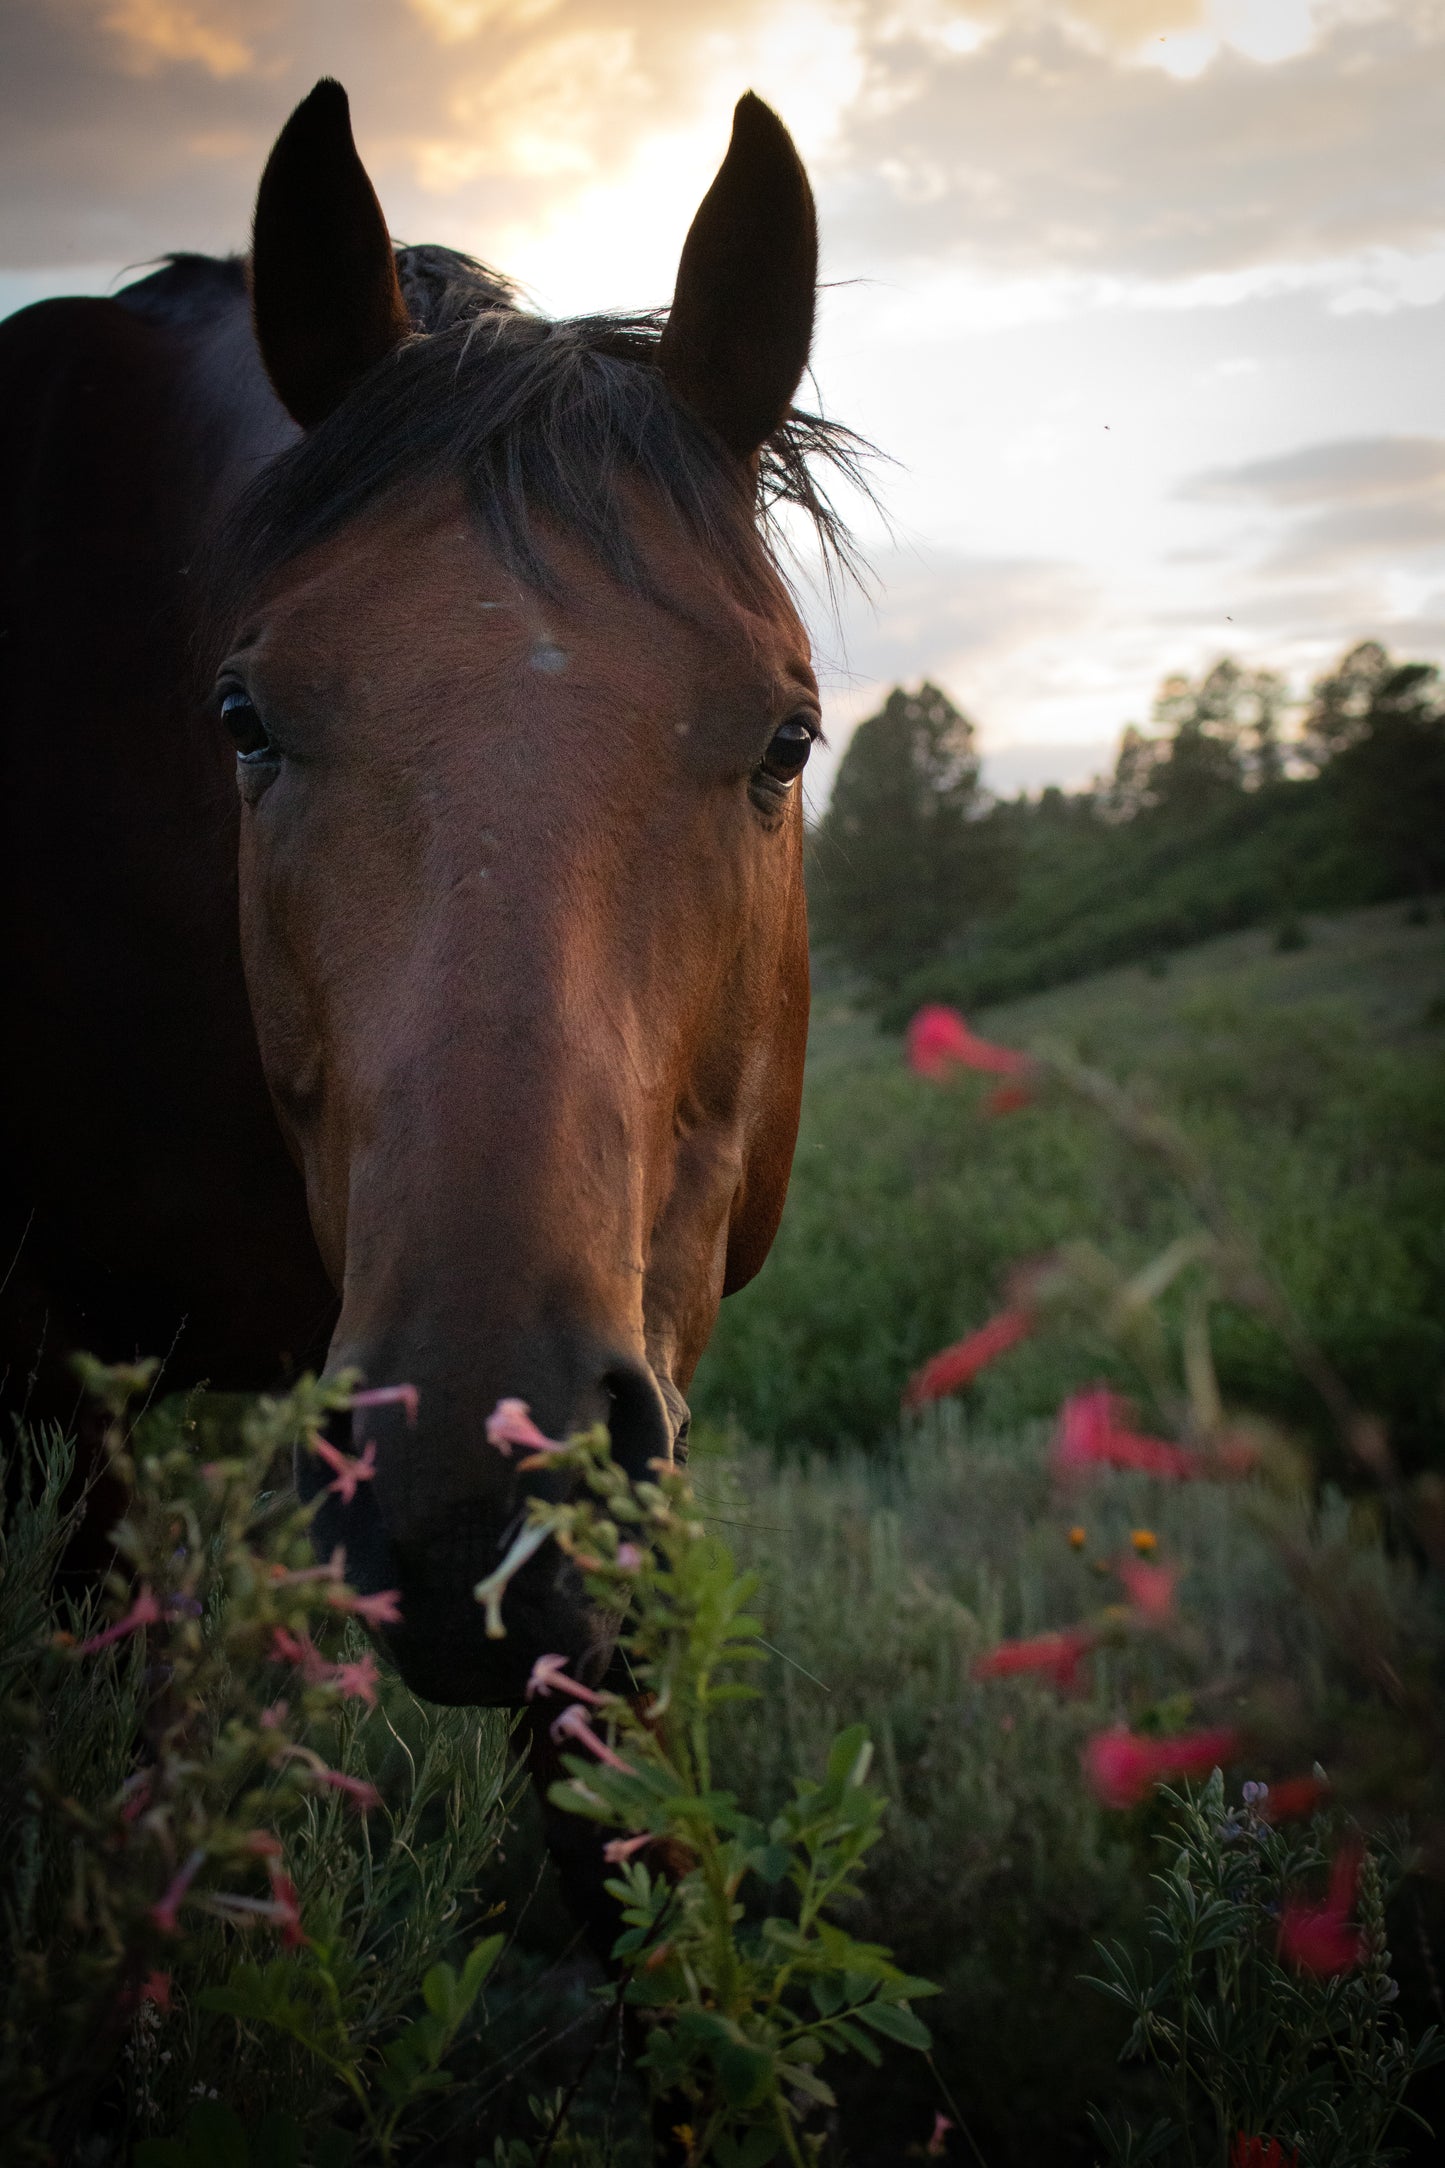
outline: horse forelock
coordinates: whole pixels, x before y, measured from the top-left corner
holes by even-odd
[[[652,591],[652,571],[631,527],[629,485],[639,485],[665,508],[733,592],[747,600],[775,587],[781,570],[779,508],[793,506],[811,527],[828,574],[856,569],[853,545],[822,474],[868,491],[860,466],[870,447],[843,426],[794,409],[759,452],[756,488],[733,455],[670,391],[656,358],[666,316],[651,312],[550,319],[520,307],[513,282],[474,260],[437,246],[398,249],[398,277],[416,332],[364,378],[329,417],[265,468],[228,517],[213,556],[211,621],[233,626],[251,597],[288,563],[394,492],[459,479],[482,537],[519,581],[546,594],[557,582],[544,537],[550,528],[583,545],[613,577],[635,591]]]

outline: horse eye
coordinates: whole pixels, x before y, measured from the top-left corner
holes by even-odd
[[[235,742],[239,757],[244,761],[259,761],[276,758],[274,746],[249,695],[238,689],[232,689],[223,696],[220,707],[220,718]]]
[[[800,775],[808,760],[815,738],[815,732],[806,721],[795,718],[783,724],[775,733],[763,758],[762,769],[766,775],[781,783],[791,783]]]

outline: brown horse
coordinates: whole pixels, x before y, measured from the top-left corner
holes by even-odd
[[[725,1294],[756,1274],[778,1226],[795,1138],[809,1002],[799,779],[820,724],[807,640],[774,558],[770,506],[789,499],[839,540],[809,459],[849,460],[851,439],[792,410],[813,324],[816,247],[811,191],[783,125],[751,95],[686,241],[668,317],[549,322],[519,309],[505,281],[446,250],[394,249],[352,140],[344,91],[322,81],[287,122],[261,180],[250,263],[181,257],[110,299],[43,302],[0,331],[5,546],[0,643],[6,714],[0,855],[8,928],[0,998],[11,1036],[0,1084],[7,1397],[36,1416],[75,1419],[64,1359],[79,1344],[114,1358],[170,1348],[169,1378],[252,1390],[315,1360],[417,1388],[420,1420],[374,1410],[377,1474],[345,1509],[328,1495],[315,1527],[364,1590],[400,1589],[392,1653],[413,1688],[441,1702],[514,1702],[539,1652],[602,1660],[576,1584],[544,1552],[508,1591],[506,1641],[487,1642],[471,1591],[517,1529],[525,1488],[483,1435],[494,1402],[516,1395],[554,1435],[601,1417],[631,1469],[679,1450],[688,1384]]]

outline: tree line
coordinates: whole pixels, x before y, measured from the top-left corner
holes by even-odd
[[[1406,896],[1426,910],[1445,884],[1445,687],[1434,664],[1393,659],[1377,641],[1354,644],[1296,708],[1280,675],[1224,657],[1199,679],[1166,678],[1154,702],[1149,729],[1125,729],[1112,773],[1084,791],[992,798],[981,782],[976,725],[935,685],[892,689],[879,712],[858,726],[840,766],[828,810],[808,839],[809,896],[815,940],[861,982],[865,995],[894,1020],[921,999],[998,1000],[1117,963],[1162,958],[1169,950],[1239,926],[1274,922],[1283,941],[1302,938],[1299,914]]]

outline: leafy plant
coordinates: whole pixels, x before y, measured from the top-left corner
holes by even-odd
[[[613,1461],[603,1428],[557,1445],[539,1435],[517,1404],[504,1403],[489,1426],[494,1445],[530,1449],[524,1468],[542,1463],[571,1477],[566,1500],[532,1499],[528,1525],[501,1568],[477,1589],[494,1632],[502,1632],[505,1591],[518,1566],[550,1535],[583,1572],[594,1601],[617,1618],[630,1690],[610,1692],[569,1676],[560,1657],[542,1657],[532,1672],[531,1692],[560,1700],[553,1736],[576,1745],[551,1796],[559,1807],[619,1832],[605,1847],[624,1924],[613,1954],[627,1969],[626,1998],[646,2029],[641,2064],[671,2112],[690,2161],[759,2168],[780,2152],[799,2165],[819,2141],[805,2126],[836,2098],[820,2067],[830,2056],[855,2055],[876,2066],[886,2042],[927,2051],[931,2037],[911,2005],[935,1988],[902,1972],[882,1946],[860,1941],[831,1915],[857,1894],[859,1866],[881,1832],[882,1800],[866,1784],[872,1749],[861,1726],[834,1739],[821,1781],[795,1780],[793,1799],[766,1824],[745,1810],[714,1765],[717,1714],[755,1692],[743,1675],[763,1654],[749,1610],[755,1577],[738,1573],[726,1546],[705,1534],[685,1475],[658,1463],[652,1480],[634,1481]]]
[[[1161,2168],[1229,2168],[1243,2160],[1291,2160],[1300,2168],[1375,2168],[1401,2155],[1384,2141],[1400,2117],[1425,2127],[1403,2099],[1416,2074],[1445,2057],[1445,2044],[1432,2027],[1414,2041],[1399,2014],[1385,1931],[1386,1858],[1374,1848],[1346,1854],[1358,1892],[1358,1929],[1339,1905],[1337,1946],[1313,1949],[1314,1964],[1290,1960],[1291,1933],[1328,1923],[1329,1905],[1306,1906],[1300,1896],[1341,1852],[1326,1816],[1305,1825],[1274,1822],[1268,1786],[1250,1783],[1239,1806],[1228,1807],[1218,1771],[1197,1793],[1170,1792],[1171,1826],[1158,1840],[1170,1857],[1154,1880],[1160,1895],[1147,1916],[1152,1955],[1142,1962],[1120,1941],[1099,1946],[1103,1973],[1089,1983],[1126,2008],[1132,2022],[1125,2055],[1149,2059],[1165,2079],[1172,2109],[1142,2137],[1125,2119],[1094,2112],[1095,2130],[1114,2163],[1158,2162]]]

